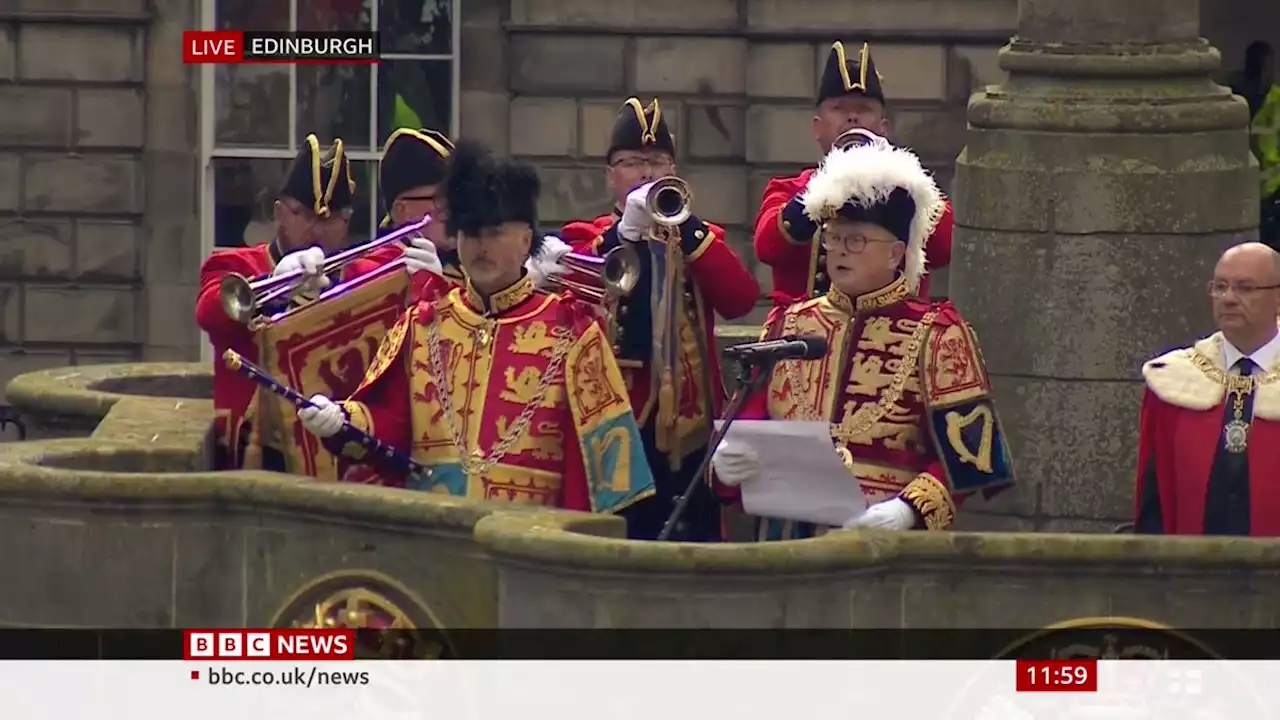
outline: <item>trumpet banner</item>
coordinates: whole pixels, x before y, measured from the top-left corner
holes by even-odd
[[[412,297],[409,275],[399,266],[386,266],[380,270],[328,290],[315,301],[275,317],[258,335],[262,365],[272,376],[308,397],[319,393],[339,400],[354,393],[385,334],[401,315]],[[258,393],[262,445],[283,454],[286,472],[314,477],[325,482],[339,480],[338,459],[323,448],[318,438],[307,432],[296,419],[296,408],[283,398],[271,393]]]

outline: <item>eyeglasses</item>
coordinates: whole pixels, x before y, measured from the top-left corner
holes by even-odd
[[[828,251],[841,247],[846,253],[861,253],[869,243],[889,243],[897,241],[858,235],[847,236],[834,235],[824,232],[821,237],[822,248]]]
[[[1218,298],[1225,296],[1229,291],[1240,297],[1251,295],[1262,290],[1280,289],[1280,284],[1262,285],[1257,285],[1251,282],[1232,283],[1218,280],[1208,282],[1207,287],[1208,292],[1211,297]]]

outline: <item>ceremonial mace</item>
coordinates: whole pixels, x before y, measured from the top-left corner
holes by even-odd
[[[362,446],[367,451],[390,463],[396,470],[406,475],[410,487],[425,487],[431,482],[432,470],[369,434],[344,421],[340,434],[346,439]],[[246,377],[262,387],[282,397],[299,409],[317,406],[299,392],[276,380],[263,369],[248,361],[241,354],[229,349],[223,353],[222,359],[229,369]]]

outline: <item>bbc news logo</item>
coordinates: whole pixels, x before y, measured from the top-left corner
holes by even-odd
[[[230,31],[187,31],[182,34],[184,63],[377,63],[380,52],[378,34],[374,32],[252,32]]]
[[[280,660],[311,661],[354,660],[355,634],[354,629],[288,629],[284,630],[184,630],[184,660],[218,659],[223,660]]]

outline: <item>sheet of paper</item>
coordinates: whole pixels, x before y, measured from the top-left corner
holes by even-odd
[[[832,443],[829,424],[825,422],[738,420],[731,425],[726,440],[747,445],[754,450],[761,464],[760,475],[740,486],[744,510],[751,515],[812,522],[838,527],[866,511],[867,502],[856,479],[843,464]]]

